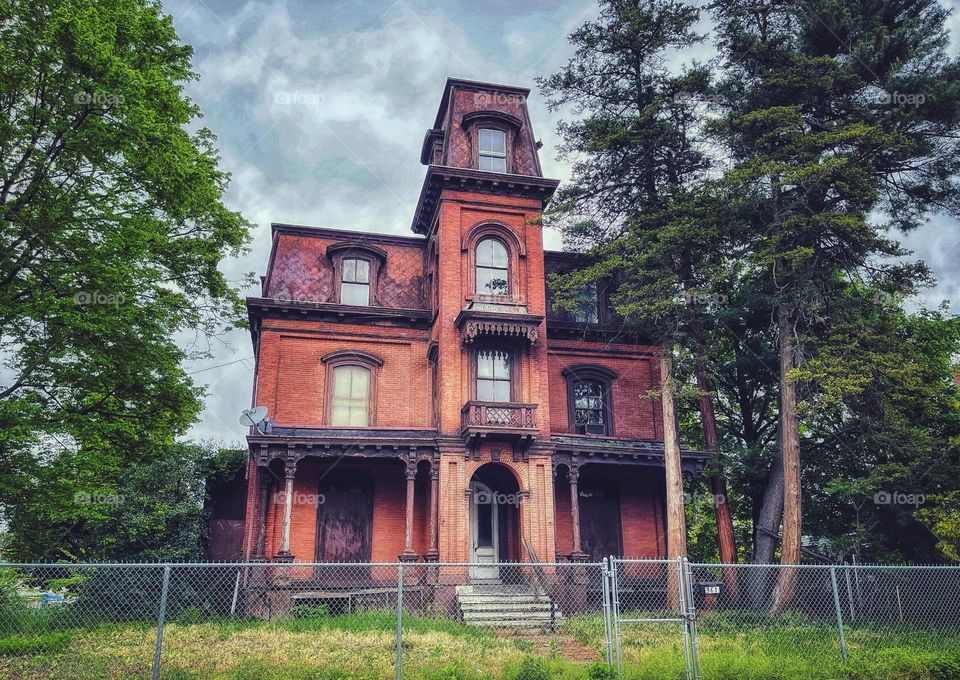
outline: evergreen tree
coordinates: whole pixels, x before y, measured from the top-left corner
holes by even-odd
[[[704,229],[698,215],[710,198],[699,190],[709,168],[708,158],[695,142],[698,96],[706,91],[710,69],[694,64],[673,76],[666,66],[668,53],[704,39],[692,30],[699,16],[697,9],[673,0],[612,0],[601,3],[601,15],[569,36],[577,51],[562,71],[539,82],[552,107],[570,106],[577,119],[560,125],[562,155],[576,159],[572,180],[559,191],[545,219],[563,228],[568,246],[591,252],[592,265],[553,281],[561,299],[574,300],[582,287],[602,279],[614,279],[619,283],[612,300],[617,312],[632,326],[645,329],[660,348],[660,396],[663,409],[667,510],[667,553],[671,558],[686,555],[683,493],[674,396],[673,348],[698,310],[687,302],[700,291],[701,262],[710,246],[711,230]]]
[[[804,355],[806,337],[825,333],[836,307],[849,287],[862,281],[889,294],[910,294],[927,278],[925,266],[893,259],[908,254],[884,232],[889,225],[905,231],[917,226],[931,210],[943,209],[959,214],[960,196],[954,177],[960,168],[957,140],[960,123],[960,62],[946,56],[945,10],[933,0],[861,0],[853,2],[822,1],[798,4],[772,0],[719,0],[714,5],[724,74],[718,91],[730,108],[713,129],[717,139],[733,155],[733,167],[724,177],[732,194],[754,197],[752,215],[738,234],[749,250],[753,277],[766,282],[775,312],[779,366],[781,464],[784,488],[781,563],[798,563],[801,545],[800,434],[797,407],[797,365]],[[792,598],[796,575],[794,569],[781,572],[774,608],[784,608]],[[777,526],[770,514],[773,499],[759,519],[761,531]],[[757,560],[768,561],[773,555],[767,550],[757,552]]]

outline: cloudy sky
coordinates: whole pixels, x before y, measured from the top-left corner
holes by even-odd
[[[505,0],[422,2],[415,0],[386,0],[329,2],[318,0],[167,0],[163,7],[172,16],[181,39],[195,48],[194,69],[201,77],[187,89],[205,113],[204,124],[218,134],[223,166],[233,177],[226,203],[256,225],[251,252],[244,258],[223,262],[223,270],[238,281],[244,272],[265,273],[271,221],[406,234],[425,171],[418,161],[423,132],[432,125],[445,79],[450,76],[524,86],[534,89],[529,105],[536,136],[544,142],[541,158],[545,176],[566,179],[569,170],[555,158],[557,114],[549,113],[535,88],[534,77],[554,72],[571,55],[566,35],[596,13],[596,0]],[[189,436],[240,444],[245,431],[236,418],[249,404],[253,374],[252,349],[248,333],[237,331],[212,347],[214,357],[188,365],[197,383],[208,387],[206,409]],[[935,270],[940,283],[924,297],[928,306],[950,299],[953,311],[960,313],[960,224],[947,218],[937,218],[906,241]],[[953,53],[960,51],[960,12],[951,18]],[[558,235],[547,234],[547,247],[560,247]],[[958,10],[960,0],[950,0]]]

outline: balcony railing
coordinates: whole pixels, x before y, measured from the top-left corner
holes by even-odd
[[[537,433],[537,428],[535,416],[537,405],[523,403],[478,401],[474,400],[466,403],[462,409],[462,435],[467,436],[481,436],[503,434],[533,437]]]

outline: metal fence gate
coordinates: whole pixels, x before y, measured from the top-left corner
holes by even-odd
[[[682,672],[688,680],[700,678],[696,619],[690,563],[686,559],[666,560],[618,558],[612,556],[604,561],[609,581],[608,589],[610,600],[610,625],[608,637],[612,651],[608,656],[608,662],[619,678],[623,676],[624,656],[624,626],[630,632],[650,626],[675,630],[681,639],[682,657]],[[631,650],[639,649],[639,645],[630,645]]]

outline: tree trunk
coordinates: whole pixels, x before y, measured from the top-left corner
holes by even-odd
[[[784,490],[782,458],[778,451],[773,461],[758,516],[754,525],[754,550],[753,561],[757,564],[769,564],[773,562],[782,515]],[[766,609],[769,601],[772,588],[773,568],[762,568],[749,571],[749,599],[752,610]]]
[[[725,564],[734,564],[738,561],[735,537],[726,484],[722,469],[717,469],[710,479],[714,503],[721,562]],[[700,396],[699,401],[707,450],[716,454],[718,446],[717,428],[710,383],[707,377],[703,359],[703,347],[699,344],[694,361],[694,369]],[[728,600],[735,603],[738,598],[737,569],[725,569],[723,575]],[[719,467],[719,453],[714,458],[714,463]]]
[[[781,566],[800,563],[802,527],[801,506],[799,435],[796,407],[796,385],[787,373],[794,368],[794,344],[790,308],[782,303],[778,310],[780,357],[781,406],[780,415],[781,451],[784,491],[783,514],[783,533],[781,549]],[[782,568],[779,573],[773,608],[774,612],[780,612],[789,607],[794,595],[797,575],[797,569]]]
[[[672,356],[672,346],[665,342],[660,349],[660,388],[663,416],[664,450],[667,520],[667,556],[671,559],[686,557],[686,534],[682,471],[674,399],[674,386]],[[667,600],[671,609],[676,611],[679,605],[677,576],[676,570],[668,566],[667,571]]]

